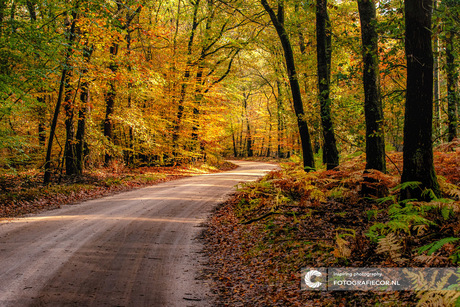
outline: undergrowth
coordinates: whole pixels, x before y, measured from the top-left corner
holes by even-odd
[[[360,292],[356,291],[340,292],[300,291],[300,268],[307,267],[444,267],[458,266],[460,259],[460,191],[457,171],[460,165],[460,159],[451,157],[443,153],[442,158],[450,163],[455,160],[455,164],[449,164],[453,169],[444,169],[439,181],[444,197],[430,202],[408,201],[398,201],[398,191],[406,185],[418,185],[414,183],[398,184],[399,178],[394,170],[386,174],[376,171],[362,172],[363,157],[357,157],[334,170],[304,173],[297,163],[282,163],[282,170],[272,172],[258,182],[243,185],[230,201],[217,211],[210,223],[208,237],[210,261],[218,268],[215,276],[221,276],[215,287],[223,305],[280,306],[399,306],[450,306],[456,302],[460,304],[458,291],[440,291]],[[397,168],[398,158],[393,155],[394,162]]]

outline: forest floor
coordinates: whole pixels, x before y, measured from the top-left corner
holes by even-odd
[[[363,175],[365,163],[363,155],[350,159],[334,170],[305,173],[294,163],[281,164],[282,170],[272,172],[257,182],[245,185],[228,201],[216,209],[203,236],[210,261],[209,275],[214,281],[213,288],[219,299],[218,305],[227,306],[414,306],[424,303],[428,306],[459,306],[460,291],[421,292],[409,291],[378,292],[372,291],[301,291],[301,268],[310,267],[446,267],[459,266],[460,257],[460,140],[436,148],[434,155],[436,169],[443,196],[428,203],[412,201],[404,203],[398,202],[399,180],[402,167],[402,153],[389,152],[387,161],[388,175],[374,171]]]
[[[13,174],[0,174],[0,218],[10,218],[60,207],[64,205],[101,197],[138,188],[186,177],[234,169],[237,165],[227,162],[222,162],[212,166],[204,163],[197,163],[193,165],[168,167],[152,167],[128,168],[115,164],[111,167],[88,170],[81,176],[68,177],[62,176],[55,176],[55,182],[46,186],[42,185],[43,173],[36,170],[30,170]]]

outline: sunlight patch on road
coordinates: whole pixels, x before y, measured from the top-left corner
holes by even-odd
[[[134,221],[138,221],[174,223],[186,223],[195,224],[202,223],[206,220],[198,218],[190,218],[168,217],[160,217],[154,218],[142,217],[116,216],[94,215],[60,215],[56,216],[51,216],[29,217],[15,219],[8,222],[13,223],[24,223],[44,221],[51,221],[74,220],[115,220]]]

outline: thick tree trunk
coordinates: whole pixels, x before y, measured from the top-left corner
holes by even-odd
[[[448,117],[448,136],[447,138],[449,142],[456,138],[457,138],[457,133],[458,121],[457,117],[458,93],[458,74],[457,65],[455,64],[454,45],[455,33],[452,29],[447,35],[446,42],[446,61],[447,83],[447,89],[448,107],[447,111]]]
[[[304,169],[308,171],[315,168],[313,152],[311,145],[310,136],[305,116],[299,83],[295,65],[292,47],[287,33],[284,27],[284,9],[283,4],[280,0],[278,7],[277,15],[269,5],[266,0],[261,0],[261,3],[269,15],[272,22],[277,32],[283,48],[288,77],[290,84],[294,107],[297,119],[297,122],[300,136],[303,155],[303,159]]]
[[[407,64],[407,86],[404,131],[403,170],[401,183],[418,181],[422,183],[418,189],[409,187],[401,191],[401,199],[415,198],[420,199],[429,199],[422,192],[426,189],[430,189],[439,197],[440,192],[433,164],[432,137],[433,89],[433,59],[431,39],[431,32],[432,0],[405,0],[405,20],[406,24],[405,45]]]
[[[330,83],[331,47],[330,23],[327,11],[327,0],[317,0],[316,15],[317,58],[317,63],[318,83],[321,119],[323,132],[324,144],[323,151],[324,149],[324,162],[329,170],[339,165],[339,158],[338,153],[331,115]]]
[[[440,106],[440,77],[439,73],[440,69],[439,64],[439,37],[436,29],[433,33],[433,41],[434,65],[433,69],[434,73],[434,130],[433,132],[435,140],[439,140],[441,133],[441,129]],[[437,0],[433,1],[433,11],[436,11],[437,7]]]
[[[361,31],[363,50],[363,60],[364,64],[363,73],[363,81],[365,97],[364,105],[366,126],[366,169],[375,169],[386,173],[385,147],[383,111],[380,90],[378,58],[378,36],[376,30],[376,10],[374,0],[358,0],[358,5],[361,24]]]

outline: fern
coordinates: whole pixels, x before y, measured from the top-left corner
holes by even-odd
[[[350,243],[346,240],[343,237],[343,236],[336,233],[336,246],[333,252],[333,255],[337,258],[347,258],[351,256],[352,251],[348,246]]]
[[[455,242],[459,240],[460,238],[448,237],[442,239],[426,245],[419,248],[418,253],[420,254],[426,251],[428,251],[427,255],[431,255],[438,250],[444,246],[445,244]]]
[[[414,189],[418,188],[420,187],[422,183],[417,181],[408,181],[410,182],[405,182],[401,183],[395,187],[390,190],[390,191],[394,192],[407,189],[407,188]]]
[[[423,194],[421,194],[424,199],[436,200],[437,198],[437,197],[433,190],[431,189],[424,189],[422,193]]]
[[[460,291],[424,291],[417,294],[420,298],[416,306],[424,307],[426,306],[433,307],[457,306],[456,307],[460,306]]]
[[[444,177],[440,176],[438,176],[438,179],[440,187],[442,191],[443,192],[453,198],[460,200],[460,189],[457,185],[450,183],[448,183]]]
[[[400,249],[401,251],[402,247],[399,241],[394,233],[390,233],[385,237],[381,238],[378,242],[378,246],[376,252],[381,254],[386,253],[389,255],[391,260],[395,262],[403,262],[406,260],[402,258],[401,259],[401,254]]]
[[[408,201],[402,206],[402,202],[393,204],[389,207],[388,212],[390,219],[387,223],[376,223],[372,225],[366,235],[370,237],[371,241],[376,242],[390,233],[412,235],[414,231],[418,235],[419,235],[426,231],[431,226],[437,225],[436,223],[426,218],[427,213],[437,207],[423,202]]]

